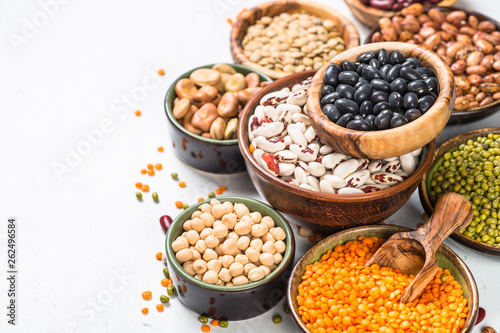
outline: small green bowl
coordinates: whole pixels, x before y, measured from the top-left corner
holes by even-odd
[[[174,149],[179,158],[190,166],[203,171],[215,173],[234,173],[246,170],[245,162],[239,150],[237,139],[225,140],[217,140],[203,137],[190,132],[173,116],[173,103],[176,97],[175,86],[179,80],[189,77],[192,72],[201,68],[212,68],[214,64],[210,64],[195,68],[183,74],[174,81],[169,88],[166,94],[164,102],[164,106],[168,121],[168,128]],[[250,73],[257,73],[261,81],[272,81],[269,77],[257,71],[242,65],[226,64],[234,68],[239,73],[246,75]]]
[[[412,229],[394,225],[370,225],[345,230],[334,234],[324,239],[315,245],[301,257],[294,267],[288,284],[287,295],[288,306],[294,320],[302,332],[310,333],[311,332],[301,318],[298,312],[298,305],[297,300],[298,290],[298,286],[302,281],[301,277],[303,276],[306,266],[319,260],[329,249],[333,249],[338,244],[343,244],[349,241],[354,240],[361,236],[375,236],[388,239],[392,234],[403,231],[409,231]],[[478,314],[479,298],[476,284],[472,274],[466,265],[455,252],[444,244],[440,246],[437,255],[437,259],[439,267],[449,270],[451,274],[462,287],[464,297],[467,299],[469,310],[464,326],[460,333],[470,332],[474,326]]]
[[[191,206],[174,219],[168,230],[165,243],[167,260],[170,273],[180,301],[194,312],[214,319],[239,320],[248,319],[259,315],[273,308],[285,295],[287,282],[290,275],[295,253],[295,243],[293,233],[286,219],[279,213],[271,207],[259,201],[249,198],[228,196],[216,198],[220,201],[245,204],[251,212],[258,211],[264,216],[270,216],[278,227],[282,227],[286,234],[286,249],[281,262],[276,269],[263,279],[259,281],[240,286],[231,286],[227,287],[210,284],[196,279],[184,270],[181,265],[176,259],[175,254],[171,246],[172,242],[183,232],[183,225],[202,204],[209,203],[210,199]]]

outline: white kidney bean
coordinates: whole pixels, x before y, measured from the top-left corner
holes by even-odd
[[[295,164],[293,163],[278,163],[279,167],[279,176],[290,176],[295,173],[294,172],[295,168]]]
[[[338,190],[337,189],[337,194],[359,194],[366,193],[361,190],[357,188],[349,187],[345,187]]]
[[[341,153],[331,153],[326,155],[322,158],[321,162],[325,168],[330,169],[334,169],[343,162],[350,158],[346,155]]]
[[[320,147],[319,154],[323,155],[327,155],[335,151],[334,150],[334,149],[327,145],[324,145]]]
[[[289,148],[291,152],[293,152],[301,161],[306,162],[311,162],[316,160],[318,151],[313,148],[317,146],[318,145],[312,145],[308,146],[300,144],[294,143],[295,144],[291,144]]]
[[[368,177],[370,176],[370,172],[368,170],[364,169],[363,170],[357,171],[348,176],[345,180],[346,184],[346,187],[358,187],[363,185]]]
[[[290,136],[295,144],[300,144],[298,145],[306,146],[307,144],[307,140],[303,132],[299,126],[300,125],[294,124],[290,124],[287,129]],[[297,156],[296,153],[295,156]]]
[[[401,165],[401,161],[398,159],[389,162],[383,165],[382,169],[381,167],[381,172],[391,173],[395,173],[400,167]]]
[[[368,166],[368,171],[369,169],[370,173],[374,173],[380,171],[382,167],[382,161],[379,159],[373,159],[375,160],[371,160]]]
[[[372,176],[373,180],[379,184],[394,185],[399,183],[403,181],[402,177],[395,174],[382,172],[377,172],[379,173],[372,174]]]
[[[320,178],[322,179],[320,180],[325,180],[335,189],[337,189],[342,188],[346,186],[346,183],[344,179],[338,176],[331,174],[326,174]]]
[[[293,163],[297,161],[297,157],[295,154],[288,150],[281,150],[283,151],[276,152],[274,155],[274,157],[278,162]]]
[[[389,185],[382,184],[378,184],[376,185],[364,185],[359,187],[359,189],[366,193],[374,192],[379,191],[383,189],[389,188]]]
[[[277,122],[279,118],[279,112],[272,106],[265,106],[263,110],[266,117],[271,119],[273,122]]]
[[[320,191],[319,184],[319,179],[313,176],[307,176],[308,184],[310,186],[316,190],[316,191]]]
[[[301,124],[304,126],[309,126],[311,125],[310,120],[308,116],[302,113],[294,113],[292,116],[292,122],[298,124],[300,123]]]
[[[281,116],[284,112],[289,111],[291,115],[294,114],[300,114],[301,110],[302,110],[301,107],[293,104],[289,104],[285,103],[277,106],[276,105],[276,109],[280,115]]]
[[[401,155],[399,158],[401,162],[401,167],[404,172],[408,174],[412,174],[416,169],[417,165],[417,161],[416,163],[415,158],[412,153],[408,153],[408,154]]]
[[[321,163],[315,162],[310,162],[308,165],[311,176],[320,177],[326,174],[326,169]]]
[[[306,104],[307,98],[307,91],[305,90],[300,90],[295,92],[294,92],[289,95],[286,101],[286,103],[290,104],[294,104],[300,106],[302,106]]]
[[[348,159],[337,166],[333,171],[333,175],[335,175],[340,177],[344,179],[348,176],[356,171],[358,166],[359,166],[359,163],[357,159]]]
[[[324,179],[320,181],[319,184],[320,191],[324,193],[335,193],[335,191],[331,184],[326,180]]]
[[[263,136],[269,138],[277,136],[283,132],[285,128],[283,123],[279,122],[273,122],[269,123],[263,123],[256,128],[252,131],[254,137]]]
[[[317,190],[313,187],[308,184],[302,184],[302,183],[298,186],[301,188],[317,192],[319,190]]]
[[[313,127],[311,126],[309,126],[304,133],[304,135],[308,143],[309,143],[313,142],[316,138],[316,133]]]
[[[279,90],[281,91],[276,91],[265,95],[261,98],[260,103],[260,104],[265,106],[267,105],[276,106],[276,105],[284,103],[290,94],[290,92],[285,90]]]

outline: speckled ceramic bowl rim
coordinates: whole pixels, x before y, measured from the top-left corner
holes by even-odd
[[[253,72],[259,75],[261,81],[267,81],[272,82],[273,80],[266,75],[256,70],[246,66],[242,65],[233,64],[225,63],[215,63],[196,67],[186,72],[179,76],[171,85],[167,91],[164,100],[164,106],[165,112],[170,122],[174,124],[177,128],[187,135],[193,138],[203,142],[226,146],[235,145],[238,143],[238,139],[220,140],[205,138],[199,135],[192,133],[186,129],[179,122],[173,115],[173,107],[167,103],[170,98],[172,99],[172,104],[175,97],[175,86],[180,79],[184,78],[188,78],[190,74],[194,71],[198,69],[205,68],[211,68],[216,64],[223,64],[228,65],[235,69],[239,73],[240,71],[244,71]]]
[[[348,229],[335,233],[320,241],[300,257],[300,258],[294,266],[288,282],[287,291],[287,304],[290,310],[292,316],[297,325],[301,328],[303,332],[310,332],[293,306],[297,302],[289,297],[293,294],[292,285],[292,281],[299,278],[303,275],[306,265],[312,264],[321,258],[322,255],[326,253],[328,249],[333,249],[336,244],[343,244],[348,241],[357,239],[360,235],[354,235],[351,237],[344,236],[345,234],[363,230],[363,236],[369,236],[373,234],[372,231],[385,229],[394,233],[402,231],[410,231],[413,229],[395,225],[367,225]],[[470,298],[468,301],[469,312],[471,315],[465,322],[464,327],[471,329],[475,323],[479,306],[479,299],[477,285],[471,272],[463,260],[452,250],[443,243],[438,252],[445,251],[450,253],[458,263],[457,268],[460,266],[464,272],[463,276],[464,280],[470,281],[472,287],[470,291]],[[326,249],[322,252],[318,251],[322,248]],[[307,262],[306,261],[307,256],[311,256]],[[311,254],[317,251],[319,252],[314,255]],[[466,332],[462,329],[460,333]],[[299,272],[299,268],[303,269]]]
[[[183,223],[191,217],[192,213],[198,209],[203,204],[210,203],[211,198],[191,206],[176,217],[169,228],[165,239],[166,254],[176,271],[181,275],[183,279],[203,288],[219,292],[233,292],[250,291],[276,279],[283,273],[289,263],[293,263],[294,258],[291,256],[294,254],[295,244],[294,236],[291,228],[287,221],[280,213],[270,206],[260,201],[251,198],[238,196],[222,196],[215,198],[221,202],[229,201],[233,203],[244,203],[251,211],[258,211],[264,216],[268,215],[272,217],[276,225],[280,226],[285,232],[286,236],[285,240],[286,248],[283,258],[278,267],[262,280],[239,286],[231,286],[227,287],[206,283],[196,279],[185,271],[180,263],[176,259],[175,254],[170,245],[178,235],[174,235],[172,227],[176,224]],[[248,205],[257,206],[258,209],[248,207]]]

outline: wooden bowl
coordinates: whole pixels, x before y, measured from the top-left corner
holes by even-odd
[[[445,153],[457,147],[470,139],[474,139],[479,136],[484,136],[490,133],[496,133],[500,134],[500,127],[495,128],[488,128],[476,130],[464,133],[454,137],[445,142],[436,149],[429,171],[425,173],[419,187],[419,197],[426,213],[430,216],[434,210],[433,206],[428,196],[429,188],[430,190],[430,182],[434,173],[437,169],[444,161],[443,156]],[[494,246],[477,241],[463,235],[458,232],[454,232],[450,237],[455,240],[475,250],[486,253],[496,255],[500,255],[500,246]]]
[[[333,9],[325,5],[309,1],[301,0],[293,0],[291,1],[279,0],[260,4],[252,9],[242,11],[239,15],[231,30],[230,39],[231,54],[235,63],[244,65],[259,71],[274,79],[277,79],[289,75],[289,73],[270,69],[253,62],[247,57],[243,51],[242,42],[248,27],[254,25],[257,20],[264,16],[275,16],[284,12],[293,13],[304,11],[321,18],[331,20],[336,24],[338,31],[344,40],[346,45],[346,50],[360,45],[360,39],[359,34],[355,26],[345,17],[340,13]]]
[[[314,77],[309,91],[307,104],[310,120],[318,136],[336,150],[353,157],[374,159],[398,156],[411,152],[425,145],[437,137],[448,121],[455,101],[455,88],[453,75],[448,65],[436,54],[408,43],[388,42],[368,44],[345,51],[338,55],[318,70]],[[400,127],[378,131],[363,131],[351,130],[337,125],[329,120],[323,113],[320,106],[320,100],[322,96],[321,90],[324,85],[323,77],[328,66],[332,64],[341,64],[346,60],[357,61],[358,56],[364,53],[381,49],[384,48],[390,53],[397,50],[407,57],[414,57],[421,61],[424,66],[432,69],[436,74],[439,84],[440,91],[438,97],[433,106],[418,119]]]
[[[287,303],[294,320],[302,332],[310,333],[310,331],[300,317],[298,310],[298,305],[296,300],[298,293],[298,285],[302,282],[301,278],[305,271],[306,266],[319,260],[329,249],[333,249],[338,244],[343,244],[351,240],[355,240],[361,236],[375,236],[387,239],[394,233],[402,231],[409,231],[410,229],[394,225],[377,225],[373,226],[364,226],[343,231],[332,235],[322,240],[314,246],[302,256],[294,267],[288,283],[287,296]],[[437,253],[437,259],[439,267],[449,269],[455,280],[459,282],[462,287],[464,297],[468,300],[467,304],[470,310],[467,315],[464,328],[459,333],[471,332],[477,318],[479,303],[479,297],[476,283],[472,274],[466,265],[455,252],[445,245],[441,245]]]
[[[216,319],[225,318],[232,321],[248,319],[259,315],[269,310],[277,305],[285,294],[286,285],[294,262],[295,248],[294,235],[287,221],[281,214],[262,202],[250,198],[229,196],[216,198],[221,202],[244,203],[251,212],[258,211],[264,216],[272,217],[276,225],[282,228],[286,234],[285,242],[286,246],[283,258],[278,267],[262,280],[239,286],[220,286],[211,284],[198,280],[185,271],[182,266],[177,260],[171,244],[183,231],[183,225],[202,204],[209,203],[211,199],[193,205],[178,215],[168,229],[165,242],[167,261],[171,277],[178,294],[178,298],[186,307],[199,314]]]
[[[248,172],[252,182],[261,196],[276,209],[292,217],[297,218],[296,222],[302,225],[312,227],[317,230],[331,231],[380,222],[396,212],[411,196],[429,166],[435,147],[435,140],[431,140],[423,149],[417,170],[409,177],[399,184],[377,192],[358,194],[330,194],[306,190],[288,183],[272,175],[261,167],[255,160],[249,150],[248,127],[248,122],[260,100],[265,94],[291,86],[313,75],[315,71],[307,71],[289,75],[270,84],[255,95],[248,103],[242,112],[238,132],[238,138],[240,150],[245,160]]]
[[[362,23],[370,28],[375,26],[378,24],[378,20],[384,17],[391,17],[400,13],[400,11],[390,11],[382,10],[366,5],[359,0],[344,0],[355,17],[357,19]],[[457,2],[457,0],[444,0],[436,6],[451,6]],[[436,7],[434,6],[428,6],[431,7]]]
[[[496,100],[496,101],[487,105],[482,107],[480,106],[471,108],[464,110],[459,110],[453,109],[449,120],[449,124],[460,123],[466,121],[471,121],[479,119],[485,116],[500,109],[500,100]],[[473,11],[461,8],[455,7],[427,7],[423,9],[426,13],[432,8],[436,8],[442,12],[446,14],[452,11],[460,10],[465,12],[468,16],[473,15],[477,17],[480,22],[486,20],[490,21],[495,24],[497,31],[500,31],[500,23],[497,21],[483,14]],[[371,30],[365,40],[365,44],[369,44],[374,34],[381,31],[378,22]],[[396,15],[400,15],[398,12]]]

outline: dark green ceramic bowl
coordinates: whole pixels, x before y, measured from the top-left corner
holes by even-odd
[[[216,319],[237,320],[243,320],[257,316],[273,308],[285,295],[287,283],[291,270],[295,252],[295,243],[293,233],[286,219],[279,213],[268,205],[254,199],[243,197],[217,197],[220,202],[229,201],[233,203],[244,203],[251,212],[258,211],[263,215],[272,217],[276,225],[282,228],[286,234],[286,249],[281,262],[275,270],[262,280],[241,286],[231,286],[227,287],[210,284],[197,280],[183,269],[180,263],[176,260],[174,252],[171,247],[172,242],[183,232],[183,223],[191,218],[192,213],[197,210],[199,206],[211,200],[206,200],[190,207],[177,216],[169,228],[166,237],[166,253],[169,270],[180,301],[194,312]]]
[[[225,140],[218,140],[206,138],[192,133],[185,129],[173,115],[173,104],[174,100],[177,96],[175,92],[175,86],[178,81],[184,78],[189,78],[190,74],[197,69],[202,68],[211,68],[215,64],[210,64],[195,68],[185,73],[176,79],[169,88],[165,97],[164,106],[168,121],[168,129],[174,150],[179,158],[190,166],[203,171],[215,173],[222,173],[226,174],[240,172],[246,170],[245,162],[239,150],[237,139]],[[241,65],[227,64],[235,69],[235,71],[244,75],[251,73],[257,73],[262,81],[272,81],[269,77],[257,71]]]
[[[319,260],[329,249],[333,249],[338,244],[343,244],[351,240],[355,240],[360,236],[375,236],[387,239],[396,232],[407,231],[412,230],[404,227],[393,225],[370,225],[345,230],[334,234],[324,239],[315,245],[301,257],[293,269],[292,274],[289,280],[287,292],[287,300],[290,311],[294,320],[302,332],[310,332],[298,313],[298,305],[296,299],[298,292],[298,286],[302,280],[301,278],[305,271],[305,267]],[[470,332],[475,324],[478,312],[479,301],[477,287],[474,279],[469,269],[456,253],[444,244],[439,249],[437,255],[437,259],[439,267],[449,270],[456,281],[458,281],[462,287],[464,296],[468,302],[469,311],[463,328],[460,333]]]

